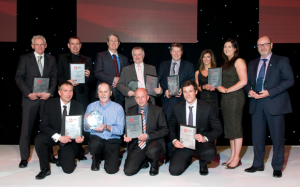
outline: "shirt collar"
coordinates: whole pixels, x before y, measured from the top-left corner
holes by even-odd
[[[143,61],[141,64],[140,62],[140,66],[143,67],[144,65]],[[136,68],[138,67],[138,64],[134,63]]]
[[[70,107],[71,101],[66,105],[65,105],[61,99],[60,100],[61,108],[63,108],[63,106],[67,106],[67,109],[71,108]]]
[[[110,100],[106,105],[105,103],[104,107],[101,105],[100,100],[99,101],[100,107],[106,108],[110,106],[112,101]]]
[[[44,53],[41,55],[40,55],[36,52],[34,50],[34,54],[36,58],[39,56],[43,56],[44,58]]]
[[[109,50],[108,50],[111,56],[114,54],[115,53],[113,53]],[[117,52],[115,54],[118,58],[118,52]]]
[[[180,64],[181,60],[180,58],[178,61],[174,61],[172,57],[171,65],[172,64],[174,63],[172,62],[176,62],[178,66]]]
[[[260,60],[265,59],[267,59],[269,62],[272,55],[272,52],[265,58],[260,57]]]
[[[147,104],[143,109],[144,113],[147,113],[148,112],[149,104],[147,102]],[[139,111],[143,110],[142,109],[139,105]]]
[[[197,105],[197,98],[196,101],[191,105],[187,102],[186,103],[186,107],[188,108],[190,106],[193,106],[195,109]]]

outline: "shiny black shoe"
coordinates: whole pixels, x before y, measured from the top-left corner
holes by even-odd
[[[39,180],[42,179],[43,179],[47,176],[51,174],[51,172],[49,168],[45,168],[40,171],[40,172],[35,178]]]
[[[56,165],[57,167],[61,167],[62,166],[60,162],[57,160]]]
[[[262,168],[260,167],[256,167],[252,166],[249,168],[245,169],[245,172],[253,173],[257,171],[264,171],[264,170],[263,166]]]
[[[58,161],[59,160],[54,157],[51,157],[50,160],[51,163],[56,164]]]
[[[101,160],[99,159],[95,159],[95,157],[93,157],[92,165],[91,166],[91,170],[94,171],[99,171],[100,170],[100,166]]]
[[[282,177],[282,173],[281,170],[274,170],[273,173],[273,177],[277,178],[281,178]]]
[[[209,172],[208,171],[207,165],[203,166],[205,167],[200,168],[200,172],[199,170],[200,175],[204,175],[202,176],[208,175]]]
[[[82,156],[79,156],[79,160],[87,160],[87,159],[84,155],[80,155]]]
[[[19,164],[19,168],[26,168],[28,164],[28,161],[26,160],[21,160],[21,162]]]
[[[156,170],[154,167],[153,167],[152,166],[149,172],[150,176],[154,176],[158,174],[159,173],[157,168]]]
[[[145,169],[149,167],[149,163],[146,161],[144,162],[143,163],[141,167],[141,169]]]

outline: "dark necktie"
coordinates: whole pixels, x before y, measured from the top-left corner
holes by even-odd
[[[189,106],[189,113],[188,124],[189,126],[193,126],[193,114],[192,110],[193,106]]]
[[[258,92],[262,91],[264,79],[265,76],[266,62],[268,59],[262,59],[263,61],[263,65],[262,65],[257,78],[255,89],[256,92]]]
[[[117,61],[116,56],[117,55],[113,54],[113,60],[116,72],[116,77],[119,77],[119,70]]]
[[[61,136],[64,136],[65,134],[65,116],[67,116],[67,106],[65,105],[62,107],[64,108],[62,116],[61,129]]]
[[[173,64],[172,74],[175,75],[176,75],[175,71],[175,67],[177,64],[175,61]]]

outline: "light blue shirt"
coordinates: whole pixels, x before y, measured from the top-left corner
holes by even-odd
[[[270,59],[272,55],[272,52],[265,58],[264,59],[267,59],[266,64],[265,72],[264,76],[266,76],[266,73],[269,65]],[[258,65],[257,73],[256,78],[258,77],[259,73],[260,70],[264,62],[262,59],[264,58],[261,57]],[[265,77],[264,78],[265,80]]]
[[[109,131],[105,130],[101,132],[92,130],[90,129],[85,129],[85,125],[83,125],[84,127],[84,131],[88,132],[92,135],[96,135],[103,139],[111,139],[115,138],[116,139],[120,139],[120,137],[123,133],[125,124],[124,115],[125,115],[122,106],[117,103],[110,101],[103,107],[100,103],[100,101],[96,101],[88,105],[85,115],[88,113],[92,111],[99,111],[104,117],[104,122],[107,126],[111,126],[111,131]],[[85,118],[84,120],[84,124],[88,123],[87,122]]]

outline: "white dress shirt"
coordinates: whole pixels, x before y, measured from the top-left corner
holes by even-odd
[[[71,102],[70,102],[66,105],[65,105],[61,99],[60,98],[61,112],[61,117],[63,114],[64,107],[62,106],[68,106],[67,107],[67,115],[69,115],[70,108],[71,104]],[[61,136],[60,134],[56,133],[52,136],[52,138],[56,143],[58,140]]]

